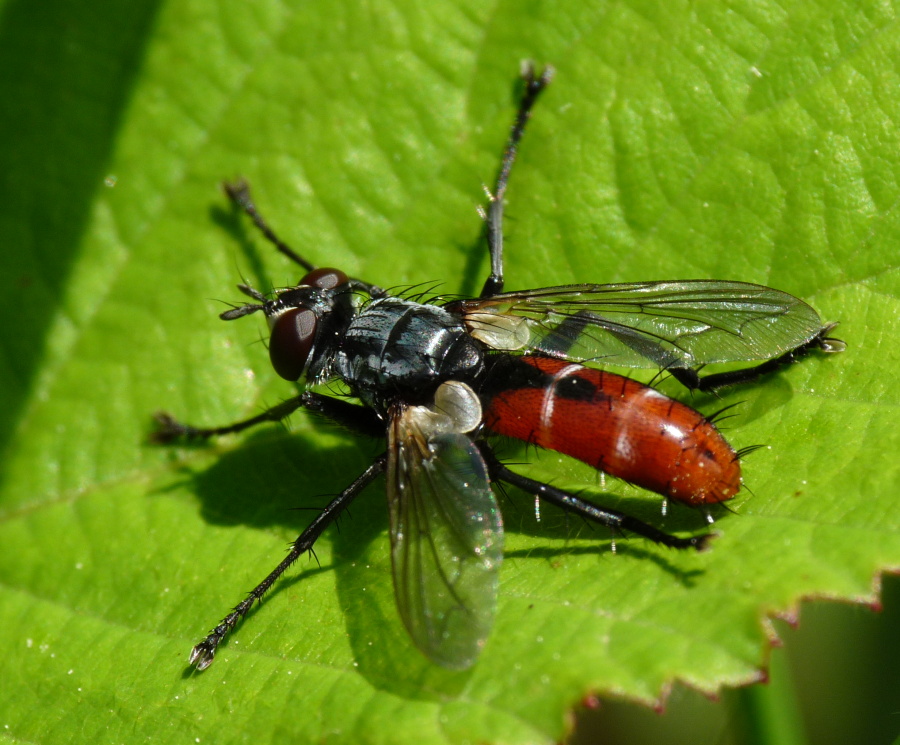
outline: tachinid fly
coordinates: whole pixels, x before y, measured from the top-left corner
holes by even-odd
[[[551,80],[550,67],[540,75],[526,65],[522,98],[484,218],[492,271],[477,299],[427,303],[392,295],[377,286],[330,268],[316,268],[282,242],[259,215],[245,183],[226,185],[227,193],[277,248],[306,271],[299,284],[268,296],[244,284],[238,288],[253,301],[220,314],[227,321],[262,311],[270,328],[269,356],[280,377],[299,382],[304,392],[250,419],[220,428],[197,428],[158,413],[157,442],[231,434],[304,408],[364,435],[386,439],[387,449],[313,520],[292,545],[289,555],[191,651],[190,661],[199,671],[209,666],[220,643],[252,606],[364,489],[380,475],[386,475],[394,583],[399,613],[415,644],[430,660],[452,669],[472,666],[491,631],[503,552],[503,521],[492,485],[501,481],[613,530],[626,530],[672,548],[702,548],[710,536],[676,537],[621,512],[597,506],[575,494],[520,475],[496,458],[490,439],[498,434],[570,455],[623,480],[689,505],[715,504],[734,497],[741,485],[739,457],[708,418],[653,388],[582,363],[604,363],[665,371],[690,389],[705,391],[754,380],[814,350],[837,352],[845,348],[809,305],[789,294],[763,286],[733,281],[698,280],[562,286],[503,293],[503,201],[516,151],[535,101]],[[753,367],[701,377],[695,370],[710,363],[756,361]],[[359,403],[309,390],[334,378],[342,381]]]

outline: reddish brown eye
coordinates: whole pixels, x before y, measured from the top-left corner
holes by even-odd
[[[341,271],[333,268],[323,267],[313,270],[303,277],[299,284],[314,287],[320,289],[332,289],[348,281],[348,276]]]
[[[282,377],[291,381],[296,381],[303,375],[315,337],[317,322],[315,312],[302,308],[292,308],[281,314],[276,320],[272,328],[269,347],[270,359],[275,370]]]

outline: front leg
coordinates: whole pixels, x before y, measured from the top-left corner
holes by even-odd
[[[383,422],[372,409],[318,393],[308,391],[282,402],[253,417],[220,427],[198,427],[180,422],[166,412],[157,412],[154,416],[158,428],[149,436],[152,443],[167,444],[180,440],[200,440],[240,432],[262,423],[281,421],[298,409],[303,408],[321,416],[351,431],[367,436],[382,437],[385,431]]]
[[[266,239],[281,253],[292,261],[300,265],[308,273],[316,270],[316,266],[295,251],[277,235],[259,211],[252,197],[249,184],[243,178],[233,182],[226,182],[222,184],[223,189],[232,202],[246,214]],[[384,290],[373,284],[353,278],[352,282],[374,297],[384,295]],[[245,285],[238,286],[246,294],[264,299],[260,294],[254,295],[255,291]]]

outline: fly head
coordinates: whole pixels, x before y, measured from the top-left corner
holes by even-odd
[[[308,272],[297,285],[277,293],[272,300],[247,285],[238,285],[239,290],[260,302],[234,308],[221,314],[222,319],[231,320],[260,311],[264,311],[270,331],[269,350],[271,363],[278,374],[289,381],[316,381],[328,375],[338,342],[355,314],[360,303],[360,288],[341,271],[333,268],[321,267]]]

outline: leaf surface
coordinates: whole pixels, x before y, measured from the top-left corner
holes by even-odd
[[[893,4],[620,2],[616,4],[199,2],[27,3],[5,2],[0,23],[0,94],[16,107],[0,120],[2,337],[0,429],[0,720],[17,742],[127,741],[421,743],[556,742],[564,735],[568,711],[589,691],[653,702],[677,679],[707,692],[756,679],[767,658],[768,614],[791,614],[805,596],[874,603],[880,573],[900,569],[897,396],[900,211],[900,38]],[[488,266],[475,208],[492,179],[515,105],[515,73],[522,58],[554,63],[558,76],[535,113],[507,196],[507,289],[587,282],[714,278],[763,283],[806,299],[838,328],[849,349],[837,357],[816,356],[759,384],[692,403],[707,412],[741,401],[725,432],[735,446],[766,445],[745,461],[746,491],[719,517],[713,550],[699,555],[666,551],[639,539],[617,541],[546,509],[536,523],[532,503],[520,494],[501,499],[507,531],[495,628],[476,667],[461,673],[431,667],[408,641],[394,606],[383,489],[371,488],[342,523],[270,593],[201,676],[186,671],[187,652],[276,563],[311,513],[362,470],[379,448],[304,417],[205,447],[164,449],[145,445],[152,412],[164,408],[193,423],[227,423],[294,394],[271,370],[257,319],[224,325],[215,318],[243,279],[264,290],[298,281],[298,270],[277,257],[216,191],[219,180],[244,175],[272,226],[309,259],[391,287],[438,281],[444,293],[477,293]],[[674,507],[663,521],[658,500],[547,453],[529,456],[531,472],[675,531],[703,530],[703,515]]]

